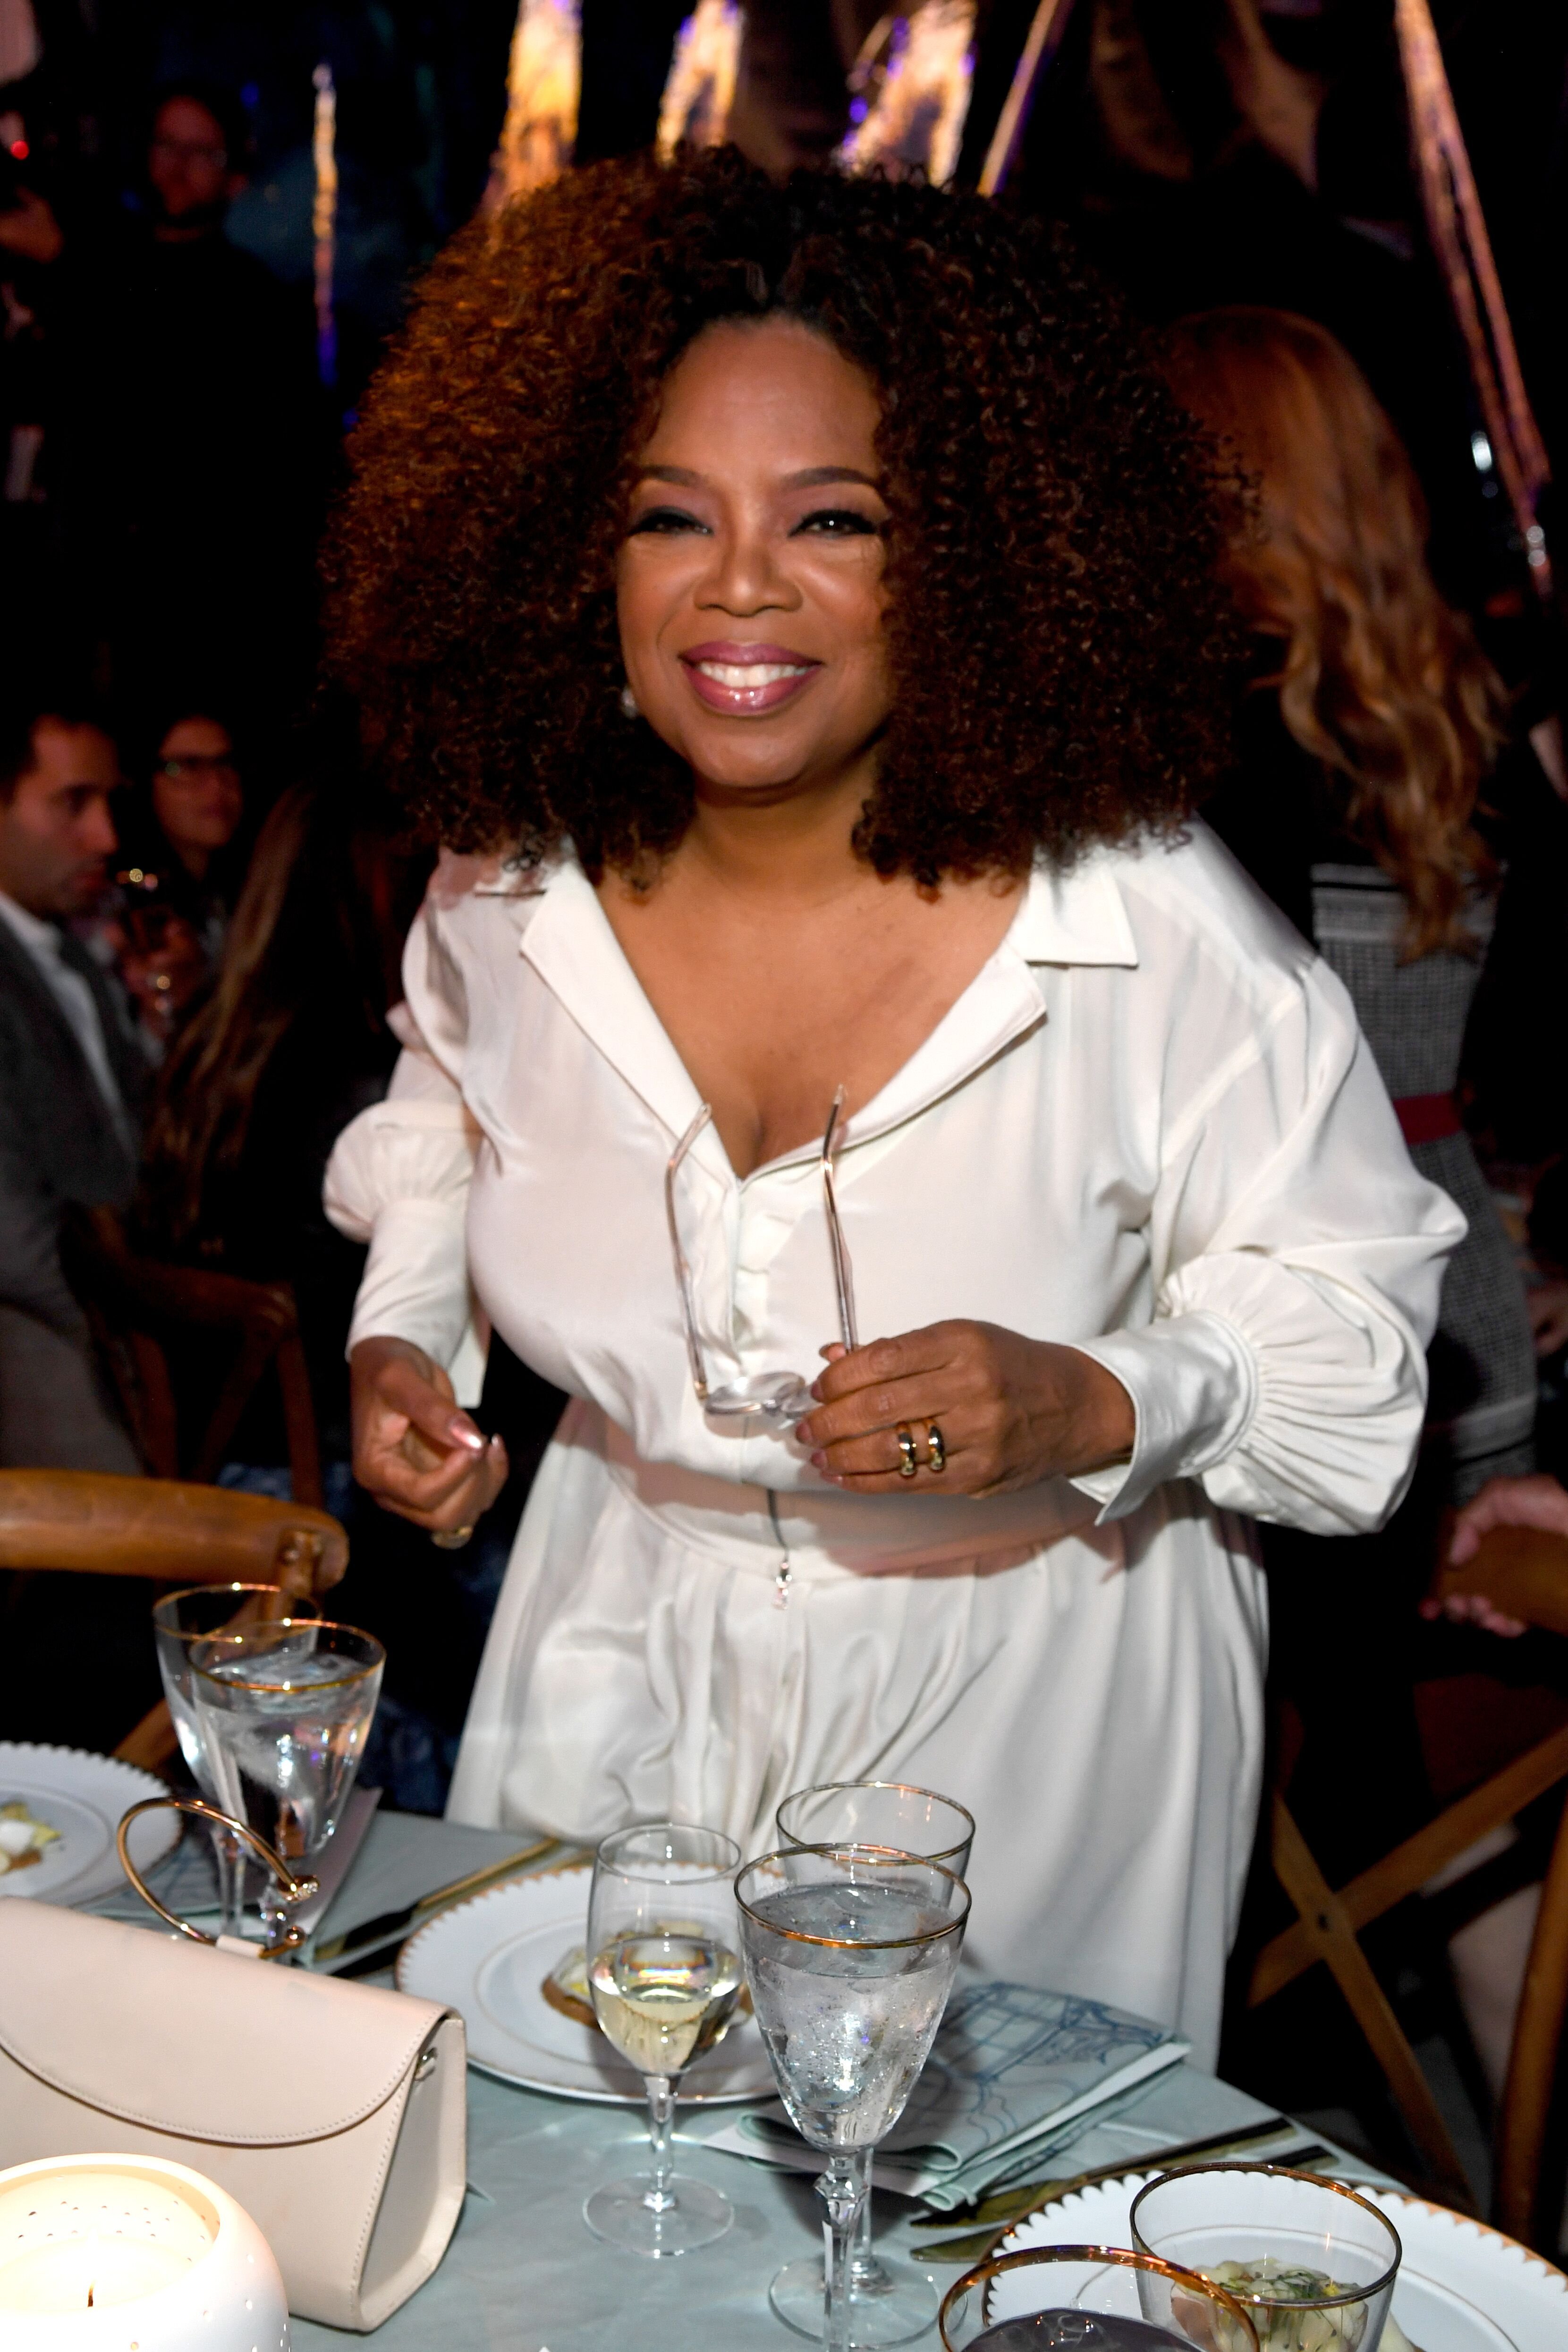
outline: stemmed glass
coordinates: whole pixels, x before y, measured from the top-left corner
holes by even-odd
[[[353,1785],[378,1700],[385,1654],[380,1643],[359,1629],[326,1622],[285,1621],[224,1632],[190,1644],[192,1702],[219,1804],[229,1814],[243,1821],[291,1864],[308,1864],[330,1840]],[[277,1899],[269,1885],[262,1899],[263,1927],[268,1936],[276,1923]]]
[[[966,1877],[975,1829],[974,1817],[957,1801],[908,1783],[870,1781],[821,1785],[788,1795],[775,1812],[778,1834],[783,1847],[851,1843],[874,1844],[940,1864],[960,1879]],[[864,2200],[851,2265],[851,2341],[855,2352],[875,2352],[916,2338],[929,2328],[937,2315],[937,2296],[929,2281],[910,2264],[887,2265],[873,2250],[872,2197]],[[768,2299],[777,2315],[803,2336],[821,2337],[826,2278],[821,2258],[810,2255],[782,2266],[772,2280]]]
[[[703,1103],[666,1163],[665,1206],[694,1389],[704,1413],[720,1422],[758,1422],[789,1427],[807,1416],[816,1404],[808,1381],[800,1374],[782,1370],[750,1374],[716,1386],[709,1382],[697,1320],[691,1271],[682,1243],[676,1207],[676,1180],[688,1153],[712,1118],[711,1106]],[[820,1168],[833,1269],[841,1337],[847,1350],[858,1346],[851,1265],[837,1207],[835,1175],[837,1129],[848,1097],[841,1085],[836,1090],[820,1155]]]
[[[849,1845],[778,1852],[747,1864],[736,1880],[741,1938],[753,2003],[779,2095],[797,2130],[829,2159],[816,2185],[825,2207],[826,2284],[822,2336],[828,2352],[851,2352],[850,2266],[855,2231],[869,2189],[873,2150],[897,2122],[928,2053],[953,1982],[969,1907],[968,1890],[953,1873],[936,1864],[882,1848]]]
[[[671,2150],[676,2089],[683,2069],[724,2037],[742,1988],[733,1880],[741,1852],[732,1840],[712,1829],[670,1822],[631,1827],[606,1839],[598,1849],[590,1901],[587,1945],[591,1997],[599,2024],[612,2045],[644,2076],[653,2171],[602,2186],[587,2200],[583,2215],[596,2234],[617,2245],[657,2258],[673,2256],[713,2242],[729,2229],[735,2211],[727,2197],[701,2180],[674,2173]]]
[[[203,1795],[216,1805],[220,1795],[192,1695],[192,1645],[219,1635],[236,1634],[285,1619],[310,1621],[319,1617],[319,1608],[310,1599],[286,1594],[277,1586],[234,1582],[190,1588],[166,1595],[154,1604],[152,1613],[160,1670],[170,1713],[183,1759]],[[221,1934],[238,1937],[243,1916],[246,1864],[244,1848],[232,1832],[214,1828],[211,1832],[216,1857]]]

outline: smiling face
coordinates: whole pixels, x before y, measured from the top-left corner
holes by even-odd
[[[796,321],[710,327],[686,352],[666,380],[658,421],[643,452],[617,572],[618,614],[627,677],[643,716],[711,790],[768,799],[835,782],[868,790],[875,746],[892,701],[883,628],[885,509],[874,442],[880,410],[871,381],[823,338]]]

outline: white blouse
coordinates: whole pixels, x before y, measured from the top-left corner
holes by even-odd
[[[351,1336],[402,1335],[451,1368],[461,1401],[476,1400],[486,1324],[573,1399],[531,1492],[475,1693],[449,1807],[455,1818],[593,1841],[631,1818],[705,1820],[760,1852],[791,1788],[861,1777],[907,1779],[960,1798],[977,1816],[968,1955],[988,1972],[1101,1996],[1186,2029],[1209,2060],[1258,1801],[1265,1601],[1243,1513],[1329,1534],[1374,1528],[1403,1495],[1419,1432],[1443,1262],[1464,1229],[1448,1197],[1416,1176],[1343,987],[1197,824],[1182,843],[1095,854],[1064,876],[1036,870],[1002,945],[925,1044],[843,1132],[837,1190],[864,1336],[966,1316],[1084,1349],[1123,1381],[1136,1410],[1129,1464],[980,1502],[920,1479],[907,1493],[860,1497],[826,1486],[792,1434],[739,1433],[706,1420],[692,1388],[664,1214],[664,1168],[699,1097],[574,859],[524,876],[474,860],[444,859],[408,944],[404,1052],[387,1098],[344,1131],[327,1175],[329,1213],[371,1249]],[[678,1205],[711,1381],[784,1368],[811,1378],[838,1324],[815,1142],[737,1180],[711,1126],[684,1163]]]

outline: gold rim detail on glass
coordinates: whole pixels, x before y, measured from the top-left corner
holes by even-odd
[[[910,1948],[935,1943],[964,1927],[972,1904],[966,1883],[932,1858],[884,1847],[847,1843],[783,1847],[744,1864],[736,1874],[736,1901],[740,1909],[768,1933],[785,1940],[793,1940],[821,1948],[859,1951]],[[773,1864],[796,1860],[804,1853],[869,1864],[874,1868],[900,1868],[913,1864],[936,1871],[959,1889],[964,1898],[962,1910],[953,1918],[935,1927],[912,1936],[885,1938],[839,1938],[781,1927],[763,1915],[740,1893],[740,1881],[751,1871],[759,1871]]]
[[[1106,2266],[1151,2270],[1186,2289],[1196,2289],[1219,2302],[1241,2326],[1255,2352],[1260,2345],[1255,2323],[1245,2305],[1228,2290],[1200,2273],[1172,2263],[1146,2251],[1092,2245],[1065,2245],[1026,2249],[984,2261],[964,2274],[945,2294],[937,2316],[944,2352],[956,2352],[947,2331],[948,2317],[960,2297],[981,2286],[987,2287],[998,2275],[1027,2267],[1044,2267],[1048,2261],[1095,2263]],[[991,2325],[988,2295],[981,2315],[988,2326]]]
[[[977,1827],[973,1814],[958,1801],[915,1784],[871,1780],[812,1785],[791,1792],[777,1808],[774,1823],[780,1834],[791,1843],[781,1852],[801,1848],[838,1850],[844,1841],[797,1838],[784,1827],[781,1817],[789,1807],[815,1797],[868,1790],[883,1790],[925,1799],[959,1815],[969,1824],[967,1836],[935,1853],[916,1854],[913,1849],[887,1851],[907,1851],[913,1859],[930,1862],[943,1867],[973,1841]]]
[[[1156,2189],[1168,2181],[1206,2172],[1235,2172],[1291,2179],[1335,2193],[1383,2225],[1394,2241],[1394,2261],[1375,2280],[1335,2296],[1327,2296],[1305,2304],[1276,2302],[1264,2295],[1247,2295],[1245,2301],[1268,2310],[1333,2309],[1343,2305],[1368,2302],[1390,2287],[1403,2261],[1403,2245],[1397,2230],[1388,2216],[1344,2183],[1296,2168],[1260,2163],[1195,2164],[1173,2168],[1146,2183],[1133,2200],[1128,2219],[1136,2248],[1153,2261],[1160,2261],[1138,2232],[1138,2207]]]

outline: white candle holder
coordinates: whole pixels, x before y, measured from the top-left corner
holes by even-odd
[[[155,2158],[108,2153],[50,2158],[0,2172],[0,2352],[289,2352],[289,2328],[284,2284],[269,2246],[251,2217],[221,2188],[191,2168]]]

